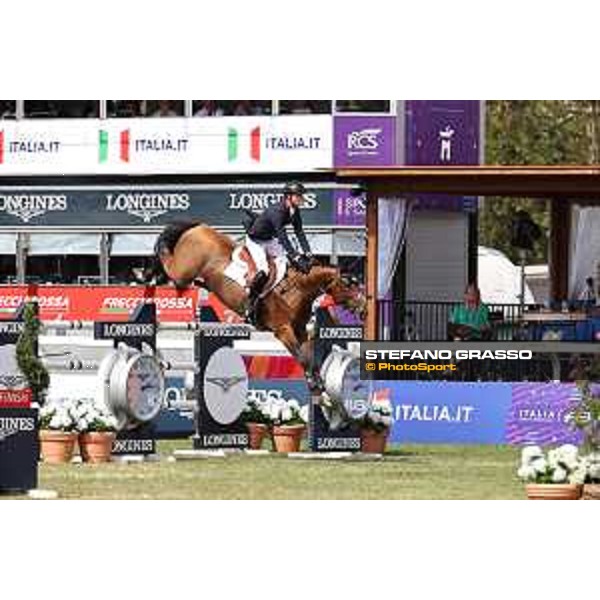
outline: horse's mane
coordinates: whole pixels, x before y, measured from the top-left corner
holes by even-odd
[[[161,233],[158,238],[155,245],[155,254],[158,256],[165,249],[172,253],[178,241],[185,232],[194,227],[201,225],[201,222],[197,221],[182,221],[178,222],[175,222],[166,226]]]

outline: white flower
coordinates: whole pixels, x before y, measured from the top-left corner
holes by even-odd
[[[581,485],[584,484],[587,474],[587,469],[584,462],[583,464],[573,471],[569,477],[569,483]]]
[[[287,404],[289,409],[291,409],[293,411],[299,411],[300,409],[300,405],[296,399],[289,399]]]
[[[596,480],[594,481],[600,480],[600,463],[589,463],[588,468],[588,472],[591,479]]]
[[[300,414],[300,418],[306,423],[308,423],[309,419],[309,408],[308,404],[301,406],[299,413]]]
[[[548,465],[546,460],[543,456],[533,459],[529,464],[530,467],[538,473],[542,474],[546,472]]]
[[[392,425],[392,420],[391,416],[383,416],[381,420],[382,424],[386,427],[391,427]]]
[[[280,408],[278,405],[274,404],[270,406],[269,414],[269,418],[273,420],[274,421],[278,420],[280,415]]]
[[[281,418],[284,423],[289,421],[293,419],[293,414],[292,410],[288,407],[287,406],[281,410]]]
[[[566,470],[559,466],[557,466],[554,470],[552,476],[552,481],[555,483],[562,483],[566,482],[568,474]]]
[[[529,464],[533,460],[540,457],[543,457],[543,453],[540,447],[535,445],[533,446],[527,446],[523,448],[521,456],[522,464]]]
[[[534,481],[536,477],[536,471],[531,466],[523,465],[518,469],[517,474],[519,478],[525,481]]]
[[[49,427],[52,429],[60,429],[62,426],[62,420],[56,415],[54,415],[51,419],[49,423]]]

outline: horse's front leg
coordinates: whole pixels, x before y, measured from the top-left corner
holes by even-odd
[[[319,395],[325,391],[325,387],[320,375],[319,366],[314,363],[314,340],[306,339],[300,344],[300,352],[301,356],[300,363],[302,364],[308,384],[310,390],[313,395]]]
[[[309,389],[312,395],[319,395],[323,390],[319,376],[314,372],[312,362],[312,356],[306,342],[302,343],[299,341],[293,327],[289,324],[285,324],[273,329],[274,334],[284,345],[289,352],[301,365],[304,371]]]

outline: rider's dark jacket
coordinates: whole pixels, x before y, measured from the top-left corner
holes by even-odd
[[[290,207],[286,205],[285,200],[278,203],[270,205],[268,208],[255,218],[252,224],[248,227],[247,232],[251,239],[258,241],[267,241],[277,238],[288,254],[295,254],[295,250],[286,232],[286,226],[290,224],[292,225],[297,238],[304,253],[310,253],[310,248],[303,227],[300,211],[297,207],[292,214]]]

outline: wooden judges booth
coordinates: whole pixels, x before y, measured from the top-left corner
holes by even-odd
[[[568,255],[571,227],[571,207],[574,203],[600,205],[600,166],[454,166],[450,167],[394,167],[337,169],[336,174],[339,181],[361,185],[367,191],[367,227],[368,235],[367,258],[367,292],[368,308],[365,335],[366,339],[374,340],[377,336],[378,314],[377,290],[378,274],[378,199],[383,198],[391,199],[421,194],[436,194],[533,198],[542,198],[551,200],[550,254],[549,258],[552,298],[558,300],[567,299],[569,262]]]

